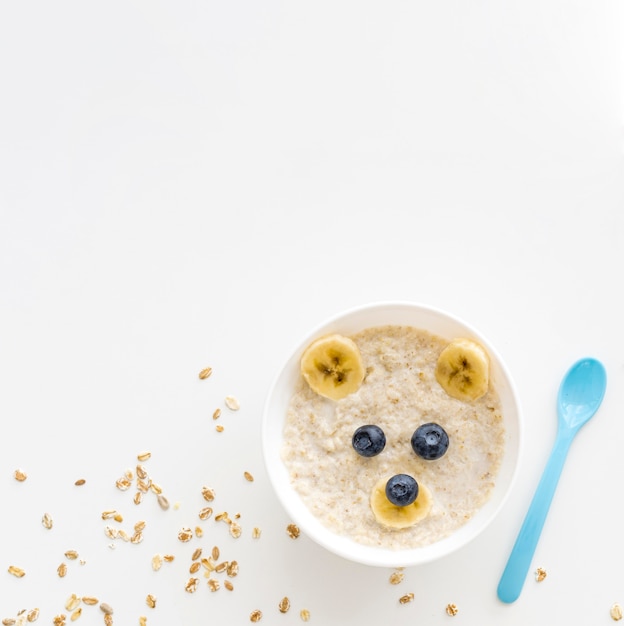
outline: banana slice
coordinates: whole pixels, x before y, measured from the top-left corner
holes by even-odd
[[[420,483],[419,484],[417,499],[411,504],[406,506],[399,506],[395,505],[388,500],[385,490],[388,477],[379,480],[372,489],[370,501],[371,508],[376,519],[379,523],[387,527],[395,529],[402,529],[410,527],[426,517],[429,513],[433,503],[433,499],[431,493],[427,487]]]
[[[439,355],[435,370],[435,376],[437,381],[450,396],[463,401],[470,402],[477,400],[488,391],[489,379],[489,360],[486,351],[477,343],[472,340],[464,338],[454,340],[445,347]]]
[[[315,340],[304,352],[300,362],[301,372],[311,389],[320,395],[337,401],[358,390],[364,378],[365,373],[359,349],[355,343],[347,337],[337,334],[332,334]]]

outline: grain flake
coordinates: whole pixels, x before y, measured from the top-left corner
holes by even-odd
[[[290,609],[290,601],[288,597],[283,597],[278,606],[280,612],[284,614]]]
[[[199,372],[199,379],[204,380],[208,378],[209,378],[212,373],[212,368],[210,367],[206,367]]]
[[[410,592],[410,593],[405,594],[399,598],[399,602],[402,604],[407,604],[413,601],[414,599],[414,594]]]
[[[240,406],[240,404],[237,398],[233,396],[226,396],[225,401],[226,406],[230,409],[230,410],[235,411],[239,410]]]
[[[76,485],[74,486],[81,486],[85,484],[86,482],[87,481],[83,478],[76,480],[74,484]]]
[[[259,610],[254,610],[250,615],[250,621],[254,623],[255,623],[259,622],[262,618],[262,612]]]
[[[21,578],[25,576],[25,572],[22,568],[12,565],[11,564],[8,568],[8,572],[14,576],[18,578]]]
[[[535,573],[535,578],[537,582],[542,582],[547,577],[547,573],[545,569],[538,567]]]
[[[146,602],[147,606],[151,608],[155,608],[156,607],[157,599],[152,594],[148,594],[146,597]]]
[[[302,621],[307,622],[310,620],[310,611],[306,609],[302,609],[300,612],[300,617]]]
[[[458,610],[457,606],[453,603],[449,603],[446,608],[446,612],[449,616],[453,616],[457,615],[458,611]]]
[[[53,526],[53,520],[49,513],[45,512],[42,518],[42,525],[47,529],[51,529]]]
[[[113,612],[113,608],[107,603],[104,602],[100,603],[100,608],[102,612],[106,615],[112,615],[114,611]]]
[[[402,582],[404,578],[404,574],[402,570],[400,569],[396,569],[391,575],[389,579],[390,584],[394,585],[398,585]]]
[[[617,621],[621,620],[624,614],[622,607],[617,603],[616,603],[614,604],[613,604],[610,610],[610,614],[611,618],[615,621]]]
[[[249,482],[253,482],[254,481],[254,477],[253,476],[250,472],[246,471],[245,470],[244,475],[245,479]]]
[[[299,537],[300,535],[300,530],[299,528],[296,524],[292,523],[286,527],[286,531],[290,538],[295,539]]]
[[[14,477],[16,481],[22,482],[26,480],[27,479],[27,475],[24,471],[20,469],[16,469],[14,473]]]

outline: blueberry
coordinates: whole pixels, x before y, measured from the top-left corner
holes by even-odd
[[[449,444],[449,438],[445,430],[439,425],[435,423],[427,423],[418,427],[413,434],[411,440],[411,444],[413,449],[416,454],[426,460],[434,460],[443,456],[447,451]]]
[[[352,438],[352,443],[353,447],[358,454],[365,457],[372,457],[377,455],[384,449],[386,442],[385,435],[381,428],[375,425],[365,425],[356,429]]]
[[[387,481],[385,490],[386,496],[390,502],[397,506],[407,506],[411,504],[415,501],[418,494],[418,484],[414,478],[405,474],[398,474],[393,476]]]

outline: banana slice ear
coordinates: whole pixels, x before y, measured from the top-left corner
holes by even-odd
[[[489,385],[489,358],[483,347],[471,339],[460,338],[454,340],[446,346],[440,354],[436,364],[435,373],[436,380],[451,397],[467,402],[473,402],[487,393]]]
[[[358,390],[364,378],[365,372],[360,352],[356,344],[350,338],[337,334],[333,334],[319,338],[311,343],[303,353],[300,364],[301,372],[311,389],[320,395],[335,400],[339,400]]]

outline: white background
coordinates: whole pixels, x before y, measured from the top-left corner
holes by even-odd
[[[228,2],[136,0],[101,2],[4,2],[0,8],[0,499],[0,619],[39,606],[42,624],[51,624],[71,593],[96,596],[114,607],[115,624],[136,625],[141,614],[153,625],[245,624],[254,608],[264,611],[263,624],[300,624],[299,609],[308,608],[315,624],[457,624],[485,626],[567,623],[608,624],[611,604],[624,601],[621,519],[624,424],[623,258],[624,225],[622,9],[615,1],[412,2],[235,0]],[[288,521],[267,483],[259,443],[261,413],[269,384],[291,349],[312,327],[346,308],[377,300],[409,300],[440,307],[468,320],[500,350],[516,381],[523,405],[526,439],[518,483],[500,517],[471,545],[439,562],[407,570],[401,586],[389,585],[389,571],[344,562],[302,537],[293,542],[283,531]],[[496,585],[555,437],[555,399],[561,376],[582,356],[599,357],[608,369],[609,385],[601,410],[575,440],[531,568],[544,567],[549,576],[539,585],[530,573],[519,601],[509,606],[496,600]],[[193,549],[215,545],[241,565],[234,590],[184,592]],[[153,453],[145,468],[178,508],[163,512],[149,496],[138,507],[114,482],[144,449]],[[181,545],[178,529],[196,525],[203,484],[216,489],[215,509],[239,513],[244,535],[234,541],[223,524],[204,522],[205,537]],[[143,544],[109,543],[100,513],[110,507],[122,512],[126,529],[142,518],[147,522]],[[68,548],[81,553],[62,580],[55,573]],[[98,607],[85,607],[78,624],[103,624]],[[177,558],[153,573],[149,559],[159,551]],[[222,401],[228,393],[240,398],[241,411],[228,413]],[[282,616],[276,605],[287,594],[293,608]],[[219,406],[224,432],[216,433],[212,412]],[[27,571],[21,580],[6,573],[12,563]],[[39,522],[45,511],[55,520],[50,531]],[[212,365],[213,377],[200,382],[197,373]],[[411,591],[415,602],[401,606],[397,598]],[[22,484],[12,477],[17,467],[29,474]],[[460,608],[454,619],[444,613],[449,602]],[[158,597],[155,610],[145,605],[148,592]],[[253,526],[263,529],[260,540],[250,537]]]

